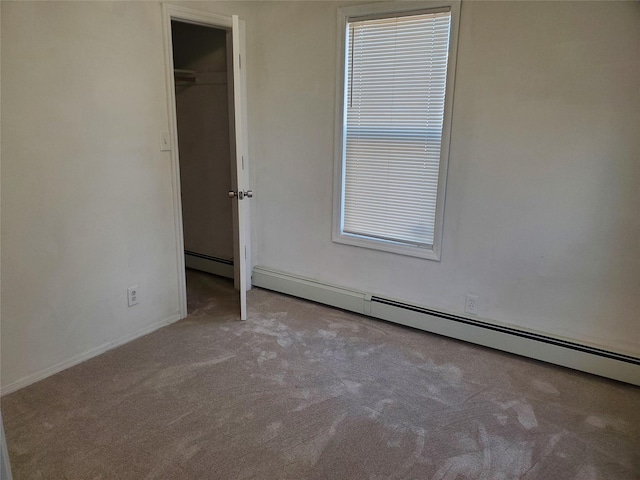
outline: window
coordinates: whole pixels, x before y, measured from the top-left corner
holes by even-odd
[[[419,9],[414,1],[403,11],[389,11],[389,3],[341,9],[341,28],[340,58],[342,66],[339,89],[337,147],[337,192],[334,232],[334,241],[432,259],[439,259],[449,138],[458,8],[458,3],[441,4],[442,8]]]

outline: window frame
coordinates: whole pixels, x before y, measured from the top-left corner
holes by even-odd
[[[442,1],[389,2],[338,8],[336,99],[335,113],[334,196],[332,238],[333,242],[437,261],[441,259],[442,236],[444,216],[445,198],[451,131],[460,10],[460,0],[446,0]],[[343,214],[343,197],[345,161],[346,123],[345,95],[347,90],[346,79],[346,41],[348,19],[362,19],[362,17],[379,17],[440,11],[444,8],[451,9],[451,21],[442,137],[440,155],[433,244],[430,248],[342,232]]]

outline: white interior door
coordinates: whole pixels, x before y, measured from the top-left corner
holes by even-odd
[[[237,188],[234,201],[237,201],[238,248],[237,263],[235,270],[237,280],[236,284],[240,293],[240,304],[241,320],[247,320],[247,314],[246,292],[250,287],[250,218],[250,202],[253,195],[249,185],[247,139],[246,102],[246,76],[243,62],[245,49],[244,34],[244,21],[240,20],[235,14],[232,18],[232,35],[233,69],[234,78],[233,85],[235,141],[237,184]]]
[[[171,151],[173,201],[176,238],[176,252],[180,318],[186,318],[187,312],[186,283],[184,257],[184,243],[180,189],[180,176],[177,131],[176,107],[171,30],[171,21],[175,20],[227,30],[231,29],[232,51],[234,119],[233,123],[235,139],[232,143],[235,148],[235,173],[234,220],[236,224],[234,239],[234,268],[235,286],[239,289],[241,319],[246,320],[247,316],[246,291],[251,288],[250,210],[249,199],[252,195],[249,187],[246,95],[245,50],[245,24],[236,16],[228,16],[195,10],[176,5],[162,3],[164,21],[163,25],[167,89],[168,89],[170,123],[172,130],[170,137],[172,141],[165,140],[165,132],[161,133],[161,149]],[[169,146],[175,145],[176,149]]]

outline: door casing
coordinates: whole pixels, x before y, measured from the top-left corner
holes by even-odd
[[[231,46],[233,40],[239,47],[239,52],[232,52],[239,54],[242,59],[246,58],[244,50],[244,22],[234,17],[205,12],[168,4],[162,4],[166,86],[171,144],[172,192],[176,252],[178,299],[177,309],[181,318],[187,317],[187,304],[183,229],[176,106],[171,25],[171,20],[227,30],[228,58],[233,59]],[[231,154],[233,185],[234,190],[248,189],[248,159],[246,135],[246,91],[245,68],[239,69],[234,60],[229,67],[229,79],[233,78],[233,84],[230,93],[234,108],[230,110],[229,119],[232,132]],[[240,290],[241,304],[241,318],[246,320],[246,290],[251,289],[251,262],[249,204],[245,198],[243,208],[239,208],[237,201],[233,200],[232,206],[234,249],[234,283],[236,288]],[[241,130],[241,134],[238,138],[237,130]],[[239,157],[242,164],[237,164]]]

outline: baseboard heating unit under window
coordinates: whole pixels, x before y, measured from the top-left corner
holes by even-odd
[[[444,312],[410,304],[308,279],[262,267],[254,267],[252,281],[254,286],[314,301],[346,310],[464,341],[574,369],[633,384],[640,385],[640,358],[631,356],[538,333],[498,324],[487,321]]]

